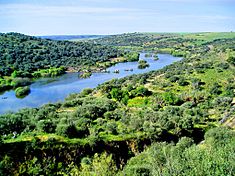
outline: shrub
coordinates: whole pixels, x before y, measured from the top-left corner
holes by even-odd
[[[72,138],[76,137],[78,136],[78,132],[77,129],[74,124],[58,124],[56,128],[56,134],[67,137]]]
[[[162,96],[164,101],[168,104],[173,105],[178,105],[182,103],[182,100],[177,96],[171,92],[165,92]]]

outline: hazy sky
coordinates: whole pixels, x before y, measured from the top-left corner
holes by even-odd
[[[112,34],[128,32],[184,32],[219,31],[235,31],[235,0],[0,0],[0,32],[9,32],[11,31],[34,35],[77,34]]]

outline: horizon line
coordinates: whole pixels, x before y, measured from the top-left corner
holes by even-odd
[[[86,36],[84,35],[89,36],[105,36],[114,35],[131,34],[137,33],[141,34],[139,33],[149,34],[147,33],[152,34],[150,33],[155,34],[165,34],[163,33],[172,34],[185,34],[189,33],[187,34],[194,33],[231,33],[235,32],[235,31],[231,30],[232,31],[193,31],[189,32],[185,31],[181,32],[129,32],[117,33],[103,34],[99,33],[101,34],[84,33],[86,34],[30,34],[19,32],[14,31],[4,32],[0,32],[2,34],[15,33],[22,34],[30,36],[40,37],[51,36]]]

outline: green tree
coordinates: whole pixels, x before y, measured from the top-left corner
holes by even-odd
[[[121,101],[123,94],[122,90],[117,88],[112,88],[111,92],[110,93],[111,97],[116,100],[119,101]]]

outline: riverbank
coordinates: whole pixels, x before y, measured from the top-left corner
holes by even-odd
[[[4,113],[8,111],[16,111],[23,108],[30,107],[38,107],[46,103],[54,103],[59,101],[63,101],[69,94],[74,93],[78,93],[85,88],[94,88],[100,84],[115,78],[121,78],[135,74],[140,74],[145,73],[151,71],[160,69],[167,65],[171,64],[176,61],[179,61],[181,58],[174,57],[170,55],[164,54],[159,54],[159,60],[155,62],[153,58],[145,58],[142,52],[139,57],[142,59],[146,59],[150,65],[150,67],[143,69],[138,69],[138,62],[127,62],[119,63],[106,69],[111,73],[93,73],[91,77],[83,79],[78,78],[78,73],[67,73],[58,77],[48,78],[40,78],[30,85],[30,90],[31,90],[30,94],[22,99],[18,99],[15,95],[14,91],[12,90],[7,91],[0,95],[0,114]],[[119,74],[113,73],[116,70],[120,70]],[[130,70],[133,69],[133,71],[124,71],[126,70]]]
[[[16,90],[18,88],[28,86],[35,82],[37,79],[41,78],[50,77],[54,77],[62,75],[65,73],[65,67],[53,68],[52,66],[51,68],[45,69],[40,69],[31,73],[25,73],[21,71],[15,71],[9,76],[4,76],[0,78],[0,92],[3,93],[6,91],[12,90]]]
[[[66,71],[68,73],[85,72],[99,73],[106,72],[108,68],[115,65],[119,63],[131,62],[135,62],[139,60],[139,56],[140,54],[136,52],[134,52],[123,56],[114,58],[111,58],[110,61],[96,62],[95,65],[91,66],[72,67],[68,67]]]
[[[93,66],[92,66],[70,67],[66,68],[63,66],[57,68],[51,67],[47,69],[40,69],[31,73],[25,73],[21,71],[15,71],[10,75],[12,76],[5,76],[1,78],[0,79],[0,93],[4,93],[5,91],[14,90],[19,87],[27,86],[35,82],[38,78],[55,77],[60,76],[66,73],[78,73],[78,71],[82,75],[85,73],[84,77],[83,76],[81,78],[86,78],[91,76],[92,73],[104,73],[108,71],[106,69],[116,64],[126,62],[138,61],[139,59],[139,53],[133,52],[131,53],[125,54],[123,57],[113,58],[110,59],[110,61],[98,62]]]

